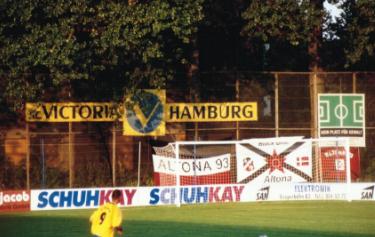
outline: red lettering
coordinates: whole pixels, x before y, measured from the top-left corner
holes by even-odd
[[[217,188],[210,187],[209,203],[210,202],[220,202],[221,200],[218,195],[219,190],[220,192],[220,187],[215,187]]]
[[[228,201],[232,202],[233,200],[232,191],[231,187],[225,187],[222,197],[222,200],[223,202]]]
[[[111,193],[112,195],[112,190],[102,190],[100,193],[100,205],[104,204],[104,203],[112,201],[110,199]]]
[[[123,192],[125,192],[125,195],[127,199],[127,205],[132,205],[132,201],[134,196],[136,192],[136,189],[128,190],[127,189]]]
[[[241,199],[241,195],[244,188],[244,186],[234,186],[233,188],[235,193],[236,199],[236,201],[240,201]]]

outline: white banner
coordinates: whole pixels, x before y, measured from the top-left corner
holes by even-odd
[[[149,187],[127,187],[105,188],[59,189],[31,190],[31,200],[30,207],[31,211],[42,210],[83,209],[97,208],[98,206],[111,201],[111,195],[114,189],[119,189],[122,193],[122,198],[119,204],[120,207],[148,206],[163,205],[175,205],[180,202],[182,204],[228,202],[241,202],[241,197],[245,197],[248,195],[242,195],[246,185],[231,185],[213,185],[185,186],[177,187],[173,186]]]
[[[310,181],[312,177],[312,149],[311,140],[298,137],[281,137],[279,138],[255,139],[244,140],[236,145],[237,169],[237,183],[251,183],[264,184],[279,183],[302,182]]]
[[[178,164],[175,158],[166,157],[155,155],[153,155],[153,160],[154,172],[157,172],[167,174],[171,174],[175,175],[178,170],[180,176],[195,176],[210,175],[230,171],[230,154],[225,154],[223,155],[215,156],[207,158],[189,159],[179,159]]]
[[[257,194],[251,194],[250,201],[285,201],[294,200],[292,201],[301,200],[370,200],[375,201],[374,191],[375,183],[354,183],[350,184],[342,183],[293,183],[287,184],[275,184],[258,188]],[[244,192],[246,192],[246,188]]]
[[[375,201],[374,191],[375,183],[354,183],[350,184],[342,183],[284,183],[280,184],[273,184],[256,187],[252,184],[205,185],[174,187],[176,186],[142,187],[91,188],[73,189],[61,189],[31,190],[31,199],[30,207],[32,211],[39,210],[83,209],[96,208],[104,203],[109,202],[113,189],[119,189],[122,193],[123,198],[120,202],[120,207],[148,206],[163,205],[189,204],[210,203],[235,202],[270,201],[297,200],[370,200]]]

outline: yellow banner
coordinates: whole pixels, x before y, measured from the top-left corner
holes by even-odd
[[[165,123],[165,118],[166,90],[142,90],[137,93],[129,98],[128,99],[131,105],[126,108],[125,113],[125,117],[123,121],[123,134],[131,136],[161,136],[165,135],[166,128]]]
[[[66,103],[26,103],[26,121],[31,122],[111,122],[117,120],[123,120],[123,134],[133,136],[163,136],[166,132],[166,122],[222,122],[245,121],[257,121],[258,117],[257,102],[211,103],[174,103],[166,104],[166,94],[165,90],[143,90],[129,98],[131,102],[129,108],[125,109],[123,105],[112,103],[97,103],[93,102],[83,103],[76,103],[72,102]]]
[[[84,103],[76,103],[70,102],[68,103],[26,103],[26,121],[31,122],[83,122],[87,121],[94,122],[109,122],[117,120],[122,118],[123,114],[123,109],[122,105],[117,104],[113,103],[96,103],[92,102]]]
[[[167,104],[166,113],[166,122],[221,122],[244,121],[257,121],[258,119],[257,102],[234,102],[232,103],[171,103]]]

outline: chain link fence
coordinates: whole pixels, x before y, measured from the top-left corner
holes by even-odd
[[[16,127],[1,128],[0,145],[0,189],[86,187],[101,186],[153,186],[152,146],[165,146],[169,142],[180,140],[233,140],[282,136],[293,136],[316,137],[317,133],[315,101],[318,93],[365,93],[366,129],[366,147],[360,148],[361,166],[361,177],[359,181],[375,181],[375,96],[375,73],[349,72],[327,73],[292,73],[278,72],[262,73],[238,72],[200,72],[193,93],[185,79],[177,79],[167,85],[167,102],[191,102],[194,93],[194,102],[258,102],[258,121],[238,122],[167,123],[167,135],[160,137],[127,137],[122,135],[122,123],[32,123]]]

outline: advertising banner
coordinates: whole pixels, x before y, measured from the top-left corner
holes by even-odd
[[[31,190],[31,210],[48,210],[71,209],[80,209],[95,208],[107,202],[111,202],[110,198],[114,188],[88,188],[86,189],[57,189],[35,190]],[[133,206],[144,205],[147,204],[138,199],[140,198],[135,198],[135,195],[143,195],[147,196],[147,193],[143,193],[144,190],[135,188],[118,188],[122,193],[123,198],[120,203],[120,206]]]
[[[0,212],[4,212],[23,211],[30,211],[30,192],[25,190],[2,190],[4,191],[0,191]]]
[[[179,176],[197,176],[217,174],[217,173],[226,172],[230,170],[230,154],[226,154],[222,155],[205,158],[193,159],[178,159],[178,164],[176,159],[168,157],[164,157],[156,155],[153,155],[153,160],[154,172],[176,175],[178,171]]]
[[[350,146],[357,147],[366,147],[365,136],[365,94],[318,94],[318,123],[319,137],[350,137]]]
[[[257,121],[258,117],[257,102],[229,102],[227,103],[171,103],[167,104],[166,115],[166,121],[169,122],[222,122],[245,121]]]
[[[248,201],[288,201],[292,200],[294,201],[303,200],[368,200],[375,201],[374,191],[375,183],[353,183],[349,184],[345,183],[285,183],[283,184],[274,184],[258,187],[256,192],[252,192],[245,195],[249,195]],[[246,185],[244,193],[247,193],[247,187]]]
[[[322,165],[322,177],[323,181],[329,182],[334,181],[346,180],[346,164],[345,166],[346,153],[344,147],[321,147],[320,150],[320,157]],[[356,181],[360,176],[360,161],[359,148],[350,147],[350,156],[351,180]]]
[[[350,184],[342,183],[287,183],[277,184],[273,183],[264,185],[238,184],[224,185],[205,185],[183,186],[178,187],[174,186],[146,187],[115,187],[123,193],[123,198],[120,202],[120,207],[151,206],[163,205],[192,204],[232,202],[273,201],[306,200],[375,200],[374,195],[374,191],[375,183],[354,183]],[[42,190],[31,190],[31,211],[44,210],[83,209],[95,208],[111,200],[111,195],[114,188],[90,188],[86,189],[64,189]]]
[[[375,200],[374,191],[375,187],[375,183],[356,183],[351,185],[351,199],[354,200],[371,200],[371,201]]]
[[[287,184],[282,184],[265,186],[260,188],[257,190],[255,200],[257,201],[274,201],[307,200],[348,200],[347,192],[348,192],[347,184],[343,183],[342,184],[334,183],[291,183]]]
[[[257,102],[238,102],[216,103],[174,103],[166,104],[166,90],[143,89],[126,98],[125,104],[121,104],[106,102],[85,102],[79,103],[75,102],[41,103],[26,103],[25,118],[27,122],[112,122],[118,120],[123,120],[123,135],[128,136],[164,136],[166,133],[166,122],[221,122],[244,121],[257,121],[258,117]]]
[[[26,103],[26,121],[31,122],[109,122],[117,120],[122,119],[123,115],[123,109],[122,105],[117,104],[113,103],[98,103],[94,102],[84,103],[79,103],[70,102],[66,103]]]
[[[255,139],[245,140],[238,144],[236,144],[237,170],[237,182],[241,183],[262,184],[300,182],[306,182],[312,180],[312,145],[310,139],[303,140],[299,137],[279,137],[281,138],[259,139]]]
[[[178,203],[178,196],[181,204],[200,203],[231,202],[241,201],[241,197],[245,187],[244,185],[203,185],[199,186],[182,186],[178,188],[174,186],[168,187],[121,187],[115,188],[120,190],[123,194],[123,198],[120,203],[120,207],[146,206],[161,205],[174,205]],[[91,188],[89,189],[64,189],[42,190],[31,190],[31,210],[50,210],[73,209],[84,209],[95,208],[109,201],[114,188]]]

